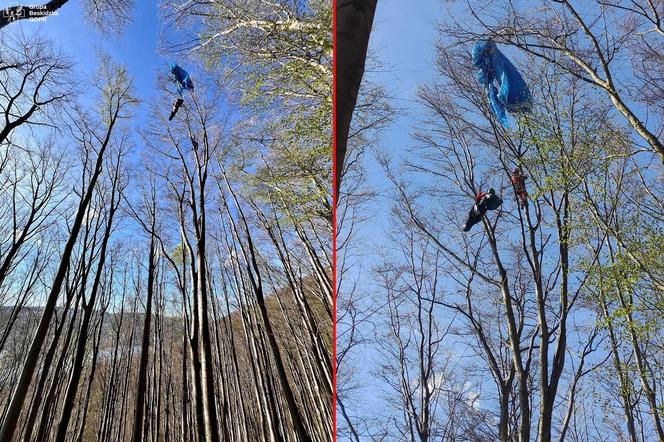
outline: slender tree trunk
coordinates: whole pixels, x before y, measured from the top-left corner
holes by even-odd
[[[100,318],[98,328],[97,336],[95,340],[90,368],[90,372],[88,376],[87,386],[84,400],[81,406],[83,410],[83,413],[81,419],[81,423],[75,442],[81,442],[83,439],[84,431],[87,429],[87,420],[89,409],[90,398],[97,369],[97,365],[102,333],[104,328],[104,316],[106,313],[106,307],[100,311]]]
[[[60,336],[64,327],[67,322],[67,315],[71,302],[71,297],[69,297],[63,311],[63,317],[55,332],[53,339],[44,360],[42,373],[35,391],[35,396],[38,400],[34,403],[26,420],[25,426],[26,430],[24,435],[23,442],[29,442],[32,440],[32,436],[40,406],[43,404],[42,398],[43,393],[50,370],[58,345]]]
[[[152,231],[150,237],[150,245],[148,265],[146,310],[143,328],[140,360],[137,384],[137,386],[132,438],[132,442],[140,442],[142,439],[142,433],[145,405],[147,368],[150,346],[150,330],[152,314],[152,300],[154,291],[155,277],[155,258],[154,217],[152,223]]]
[[[17,424],[39,357],[61,290],[74,246],[76,242],[98,178],[101,173],[104,153],[120,109],[116,109],[107,129],[106,136],[100,148],[96,161],[94,170],[81,201],[57,270],[38,326],[29,349],[25,358],[25,362],[13,394],[11,401],[0,430],[0,440],[11,440],[16,429]]]
[[[215,392],[214,389],[213,363],[211,341],[209,325],[206,263],[205,244],[205,218],[204,207],[201,207],[201,223],[200,236],[197,240],[198,284],[198,309],[197,313],[199,317],[198,323],[199,327],[200,345],[198,350],[201,357],[201,378],[203,398],[205,437],[206,442],[219,442],[219,425],[217,416]],[[201,189],[201,195],[205,194]],[[202,200],[200,204],[205,204]]]
[[[274,332],[268,313],[263,292],[262,284],[260,280],[260,271],[252,238],[245,216],[235,193],[231,187],[226,176],[224,177],[228,191],[232,197],[246,235],[246,248],[244,252],[248,275],[253,291],[256,296],[260,313],[264,324],[281,385],[283,389],[286,402],[293,421],[295,431],[298,437],[301,441],[308,442],[312,440],[304,425],[303,419],[296,402],[294,393],[287,376],[284,362],[277,343]],[[236,240],[239,244],[243,243],[229,209],[228,214],[232,224]]]
[[[48,431],[47,425],[51,416],[51,411],[54,402],[58,384],[58,377],[54,376],[48,393],[45,400],[39,425],[38,426],[39,431],[36,440],[44,440]],[[54,371],[55,374],[59,374],[62,370],[65,360],[71,339],[74,330],[78,312],[78,302],[79,298],[76,304],[63,345],[60,356],[56,364]]]
[[[69,421],[72,413],[80,379],[82,372],[89,329],[90,322],[95,308],[97,296],[99,289],[105,263],[107,248],[112,229],[114,215],[117,209],[116,200],[116,187],[119,170],[115,177],[110,204],[108,219],[103,236],[99,258],[93,285],[88,303],[84,306],[85,310],[79,334],[79,337],[72,369],[72,373],[61,409],[62,415],[58,428],[56,438],[56,442],[64,442],[66,437]]]
[[[519,406],[520,415],[519,436],[519,442],[528,442],[530,439],[530,401],[528,381],[528,376],[523,364],[521,352],[520,337],[517,325],[509,287],[507,273],[502,264],[495,241],[495,237],[491,234],[489,240],[495,260],[500,276],[500,286],[504,305],[508,328],[510,344],[512,351],[512,357],[516,372],[518,382]]]
[[[610,345],[612,357],[613,365],[618,377],[620,388],[620,393],[625,420],[628,432],[630,438],[630,442],[637,442],[636,430],[634,420],[633,411],[629,391],[629,377],[624,371],[623,364],[618,349],[618,344],[605,295],[605,293],[600,293],[602,310],[603,315],[606,322],[610,340]]]

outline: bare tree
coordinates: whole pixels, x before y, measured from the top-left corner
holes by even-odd
[[[151,328],[155,287],[157,283],[157,243],[156,234],[157,212],[155,182],[151,181],[149,193],[144,196],[145,200],[143,209],[147,217],[147,221],[143,222],[141,217],[135,212],[136,218],[150,238],[149,243],[148,269],[147,276],[147,295],[145,303],[145,317],[143,327],[139,368],[137,386],[137,398],[135,406],[132,436],[133,441],[143,441],[145,422],[144,418],[145,408],[148,360],[150,352]]]
[[[621,180],[602,191],[600,177],[617,163],[631,164],[631,171],[640,170],[640,160],[633,156],[634,146],[623,126],[607,117],[609,109],[585,83],[556,65],[529,57],[526,70],[534,98],[533,112],[517,118],[517,127],[509,131],[496,124],[480,85],[475,81],[468,53],[456,28],[437,47],[439,80],[420,89],[419,97],[427,113],[414,133],[415,144],[398,163],[387,157],[381,160],[395,192],[392,217],[399,229],[390,244],[404,245],[405,252],[388,254],[378,273],[388,302],[376,346],[384,351],[385,368],[375,377],[395,392],[392,399],[404,413],[383,417],[385,429],[406,440],[426,440],[436,431],[477,440],[562,440],[578,436],[584,425],[576,422],[595,405],[588,398],[592,375],[609,370],[608,360],[618,363],[616,380],[632,439],[639,430],[657,432],[657,385],[653,363],[659,358],[651,348],[658,332],[631,333],[649,317],[642,305],[655,287],[659,266],[650,260],[659,253],[646,248],[627,267],[637,269],[639,289],[624,280],[610,287],[614,295],[597,305],[598,275],[603,274],[602,292],[607,290],[605,260],[617,266],[616,255],[628,258],[634,247],[624,247],[617,253],[610,236],[622,237],[623,245],[632,244],[633,223],[650,216],[647,187],[627,197]],[[468,376],[465,381],[477,386],[483,407],[466,410],[460,418],[454,414],[468,404],[466,387],[451,388],[449,420],[434,423],[425,406],[433,395],[420,374],[432,359],[416,352],[412,359],[406,356],[427,333],[417,333],[417,319],[435,305],[445,307],[425,321],[439,327],[452,316],[456,324],[447,331],[462,340],[449,348],[464,348],[469,361],[459,360],[453,373]],[[483,218],[478,232],[460,234],[466,204],[470,208],[474,194],[494,186],[503,199],[502,208]],[[521,204],[508,178],[516,165],[528,172],[529,201]],[[652,419],[652,427],[639,421],[634,386],[640,389]],[[632,213],[638,206],[647,213],[632,221],[617,215],[623,211],[619,204],[628,204]],[[634,373],[641,373],[639,387],[626,377],[625,362],[634,363]],[[430,288],[431,281],[445,280],[445,296]],[[620,325],[608,318],[620,314]],[[409,368],[413,359],[420,364]]]
[[[445,342],[451,338],[451,330],[455,322],[454,315],[447,321],[442,320],[439,314],[446,296],[442,287],[443,279],[442,253],[436,250],[430,239],[420,237],[416,231],[406,224],[394,229],[395,248],[390,254],[390,258],[376,268],[381,288],[387,296],[387,303],[384,314],[386,326],[379,332],[381,359],[377,374],[394,393],[394,397],[387,402],[394,407],[394,425],[389,425],[386,431],[401,439],[425,441],[441,439],[489,440],[497,437],[494,427],[486,414],[475,408],[474,403],[479,396],[473,390],[478,387],[464,378],[464,373],[455,368],[457,363],[445,349]]]
[[[56,441],[65,441],[70,418],[72,414],[82,372],[83,364],[92,316],[96,309],[97,296],[99,295],[104,266],[107,256],[107,250],[113,227],[114,217],[118,209],[126,183],[122,179],[122,158],[125,154],[120,146],[114,162],[110,164],[109,168],[113,173],[110,184],[109,195],[105,195],[108,202],[108,211],[106,223],[103,232],[96,271],[89,297],[83,292],[81,301],[84,313],[79,330],[79,339],[77,344],[75,356],[71,370],[72,372],[61,408],[63,413],[58,426]]]
[[[471,7],[470,12],[481,29],[482,34],[470,31],[466,24],[461,27],[455,26],[454,32],[465,40],[473,40],[482,36],[493,38],[497,42],[512,45],[559,68],[564,72],[596,88],[607,97],[616,109],[648,147],[664,161],[664,145],[660,139],[663,128],[661,113],[653,118],[642,114],[636,103],[646,103],[658,94],[659,82],[648,74],[644,75],[644,69],[651,61],[662,57],[661,45],[664,37],[660,18],[664,12],[661,2],[595,1],[591,12],[569,0],[561,0],[550,3],[543,2],[537,6],[537,13],[530,13],[519,9],[511,2],[492,11],[482,11]],[[632,81],[624,75],[626,69],[620,64],[623,57],[630,58],[638,81],[644,85],[645,93],[622,84]],[[481,17],[492,16],[490,21]],[[657,106],[650,106],[650,110],[656,110]]]
[[[104,65],[107,70],[100,72],[99,81],[96,85],[101,95],[100,103],[105,114],[101,117],[106,120],[97,127],[85,119],[74,122],[74,129],[78,132],[72,134],[81,144],[86,160],[83,172],[83,186],[80,202],[69,235],[67,243],[60,260],[39,325],[35,333],[11,401],[0,430],[0,438],[10,439],[14,432],[42,348],[69,265],[69,261],[91,199],[96,183],[101,172],[105,151],[111,141],[116,123],[127,116],[126,112],[134,101],[130,94],[131,84],[122,69],[112,72],[116,67],[109,63]]]
[[[17,128],[22,127],[34,130],[40,126],[55,125],[53,107],[67,101],[74,93],[71,75],[71,62],[62,54],[55,50],[50,42],[42,38],[29,37],[19,33],[14,36],[0,36],[0,50],[2,54],[0,61],[0,111],[2,122],[0,133],[0,144],[12,143],[11,135]]]

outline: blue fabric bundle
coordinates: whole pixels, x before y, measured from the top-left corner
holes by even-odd
[[[177,88],[178,93],[181,97],[184,90],[193,90],[194,88],[193,83],[190,78],[188,73],[183,69],[173,62],[170,66],[170,73],[171,77],[175,83]]]
[[[525,81],[511,62],[498,49],[492,40],[475,42],[472,52],[472,62],[479,71],[477,75],[479,81],[485,88],[493,112],[504,127],[508,127],[506,111],[513,112],[526,111],[530,109],[531,101],[531,93]],[[498,91],[495,82],[499,87]]]

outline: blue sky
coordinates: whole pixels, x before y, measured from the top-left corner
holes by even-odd
[[[382,66],[376,69],[368,68],[364,78],[386,88],[392,106],[397,109],[394,121],[381,133],[381,142],[376,148],[390,152],[396,159],[412,142],[410,135],[421,111],[421,106],[415,102],[417,86],[434,80],[434,65],[435,56],[433,44],[436,38],[435,22],[440,19],[443,8],[442,2],[438,0],[423,0],[412,2],[405,9],[403,0],[380,0],[377,7],[369,49]],[[376,262],[374,255],[375,250],[386,241],[386,233],[389,223],[389,187],[383,171],[373,154],[369,153],[365,160],[369,186],[379,194],[371,208],[368,218],[357,233],[357,240],[367,244],[361,249],[368,251],[362,258],[362,267],[368,271]],[[377,368],[378,353],[372,347],[365,347],[361,356],[353,360],[361,380],[366,386],[361,395],[361,409],[352,412],[378,411],[383,409],[382,400],[384,392],[371,376],[371,371]],[[370,294],[373,278],[369,271],[361,272],[367,280],[361,284]]]
[[[99,53],[109,55],[114,62],[125,65],[133,81],[136,96],[141,100],[141,105],[137,108],[131,124],[134,128],[142,127],[147,120],[148,104],[156,97],[158,73],[166,73],[169,59],[158,54],[158,43],[160,29],[158,1],[136,1],[131,13],[133,19],[119,34],[103,34],[85,20],[81,0],[70,0],[57,11],[57,15],[49,17],[45,22],[20,21],[6,28],[9,33],[21,30],[27,34],[40,33],[49,39],[67,56],[75,63],[76,77],[80,80],[81,92],[85,94],[85,89],[96,69]],[[135,136],[136,148],[133,153],[137,154],[140,150],[139,139]]]
[[[366,75],[367,80],[386,87],[392,106],[398,109],[394,122],[384,131],[380,148],[397,155],[411,142],[410,134],[415,123],[420,107],[415,101],[415,96],[418,85],[429,82],[434,79],[433,65],[435,57],[433,45],[436,38],[435,23],[439,18],[442,11],[442,3],[438,0],[423,0],[410,3],[408,8],[403,7],[403,2],[398,0],[380,0],[378,5],[374,22],[374,28],[370,42],[370,50],[383,66],[378,70],[369,70]],[[377,190],[385,190],[387,185],[383,172],[372,158],[368,158],[371,185]],[[386,226],[387,214],[378,212],[377,216],[382,218],[375,223]]]
[[[154,95],[158,69],[166,69],[165,59],[161,59],[156,52],[159,34],[159,20],[158,1],[137,1],[132,11],[133,21],[118,35],[102,35],[91,25],[85,22],[80,0],[71,0],[58,10],[58,16],[51,17],[44,23],[22,22],[25,30],[39,30],[59,44],[62,50],[73,58],[77,65],[79,72],[88,76],[93,73],[96,65],[98,50],[107,53],[117,62],[124,64],[133,78],[137,94],[141,100],[147,100]]]
[[[376,151],[386,151],[397,159],[412,142],[411,133],[421,111],[421,106],[416,101],[416,94],[418,86],[432,81],[435,76],[434,67],[435,54],[433,45],[436,38],[435,22],[439,20],[442,9],[440,0],[424,0],[413,2],[406,9],[400,0],[380,0],[378,4],[369,46],[370,55],[379,61],[380,67],[367,66],[365,76],[366,80],[385,88],[391,105],[396,111],[393,122],[380,134],[381,142],[365,157],[365,164],[369,186],[379,194],[371,210],[371,215],[358,235],[364,241],[368,241],[369,247],[364,250],[373,250],[385,242],[384,234],[389,222],[389,211],[384,209],[390,205],[387,196],[391,191],[383,170],[376,160],[375,155]],[[366,264],[371,265],[374,261],[371,256],[366,256]]]

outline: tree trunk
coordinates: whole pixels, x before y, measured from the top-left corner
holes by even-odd
[[[116,178],[113,187],[108,220],[104,231],[98,263],[91,293],[87,305],[84,306],[85,310],[81,326],[74,360],[72,369],[72,373],[62,407],[62,416],[59,424],[56,438],[56,442],[64,442],[67,433],[67,429],[73,408],[83,367],[88,334],[90,322],[95,308],[97,296],[99,289],[105,262],[108,243],[111,234],[114,215],[117,209],[116,200],[116,187],[118,175],[116,173]]]
[[[139,442],[142,440],[143,416],[144,418],[145,403],[147,368],[150,345],[150,332],[152,312],[152,301],[154,290],[155,266],[154,219],[152,225],[152,231],[150,237],[150,249],[149,253],[146,308],[143,329],[140,362],[138,375],[132,439],[133,442]]]
[[[110,139],[110,135],[119,111],[117,108],[107,128],[106,136],[97,156],[95,167],[82,200],[81,201],[58,267],[42,316],[25,359],[24,366],[18,381],[0,431],[0,440],[11,440],[16,429],[17,424],[39,357],[61,290],[74,246],[76,242],[97,181],[102,169],[104,151]]]
[[[247,243],[244,252],[247,272],[253,292],[256,296],[261,317],[264,324],[281,385],[284,391],[284,396],[290,412],[297,436],[301,441],[308,442],[312,440],[304,425],[303,419],[296,402],[294,393],[287,376],[285,367],[268,313],[264,297],[259,268],[251,234],[245,217],[236,195],[223,171],[224,177],[228,191],[232,197],[239,217],[242,223],[246,236],[243,241],[240,236],[228,206],[226,208],[233,230],[236,241],[240,244]]]
[[[336,73],[335,96],[336,143],[335,150],[336,154],[335,175],[336,179],[335,190],[337,197],[339,191],[343,172],[351,121],[364,71],[366,57],[376,6],[378,0],[338,0],[336,4],[336,33],[335,56],[335,69]]]

